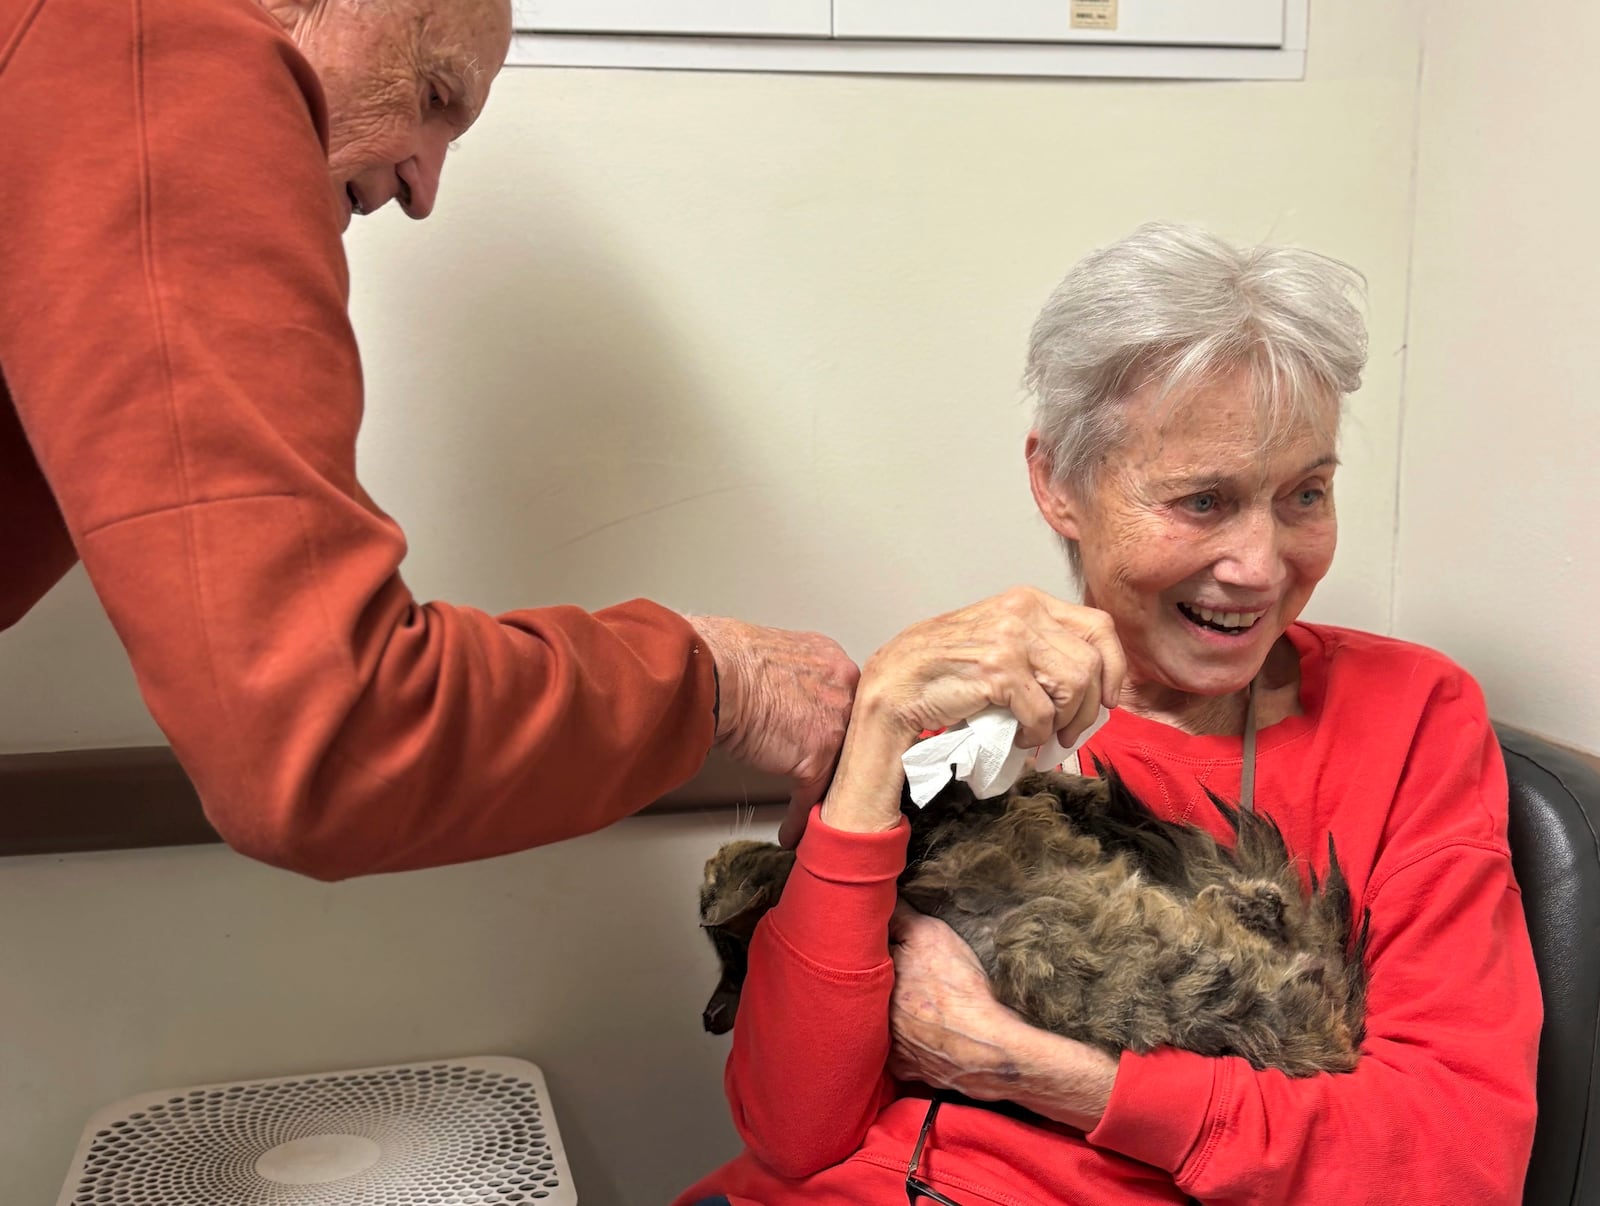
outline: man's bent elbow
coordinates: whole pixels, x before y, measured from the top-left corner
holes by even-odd
[[[244,788],[203,797],[204,808],[211,825],[230,848],[245,857],[293,873],[326,882],[340,881],[383,870],[381,852],[332,818],[328,807],[316,807],[301,794],[297,799],[274,798],[270,791],[255,791]]]

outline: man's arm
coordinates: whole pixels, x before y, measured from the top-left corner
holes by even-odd
[[[249,854],[326,879],[486,857],[591,831],[637,809],[693,775],[713,742],[714,667],[704,639],[682,616],[642,600],[593,614],[561,606],[499,615],[413,599],[398,573],[406,542],[356,480],[354,447],[362,409],[361,365],[346,314],[347,276],[321,142],[322,95],[308,65],[252,0],[152,0],[111,8],[81,0],[45,0],[0,65],[0,280],[0,370],[92,582],[127,649],[145,698],[225,838]],[[812,709],[834,704],[840,730],[852,680]],[[830,641],[819,660],[840,673],[849,663]]]

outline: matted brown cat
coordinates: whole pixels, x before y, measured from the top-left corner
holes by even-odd
[[[1099,778],[1032,773],[1001,797],[981,802],[955,782],[921,810],[902,800],[912,828],[908,864],[898,883],[901,896],[915,908],[948,924],[974,949],[998,999],[1037,1026],[1112,1052],[1172,1046],[1208,1055],[1233,1055],[1298,1076],[1355,1067],[1364,1026],[1366,918],[1353,944],[1350,893],[1329,836],[1329,875],[1306,891],[1275,822],[1260,813],[1243,812],[1210,795],[1237,839],[1230,849],[1199,828],[1160,820],[1106,767]],[[732,1028],[746,971],[748,945],[758,920],[779,898],[795,857],[772,843],[735,840],[709,859],[700,895],[701,919],[723,965],[721,979],[702,1017],[706,1030],[721,1034]]]

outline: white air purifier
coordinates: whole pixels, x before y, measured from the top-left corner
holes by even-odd
[[[502,1056],[461,1059],[195,1087],[138,1095],[98,1112],[89,1122],[57,1206],[570,1206],[578,1201],[541,1070],[532,1063]]]

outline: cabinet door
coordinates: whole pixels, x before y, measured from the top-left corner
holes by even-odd
[[[589,33],[659,35],[828,37],[831,31],[831,0],[515,0],[516,28],[521,31],[537,33]]]
[[[1102,42],[1178,46],[1271,47],[1284,45],[1284,0],[832,0],[835,38],[1035,42],[1040,43]]]

